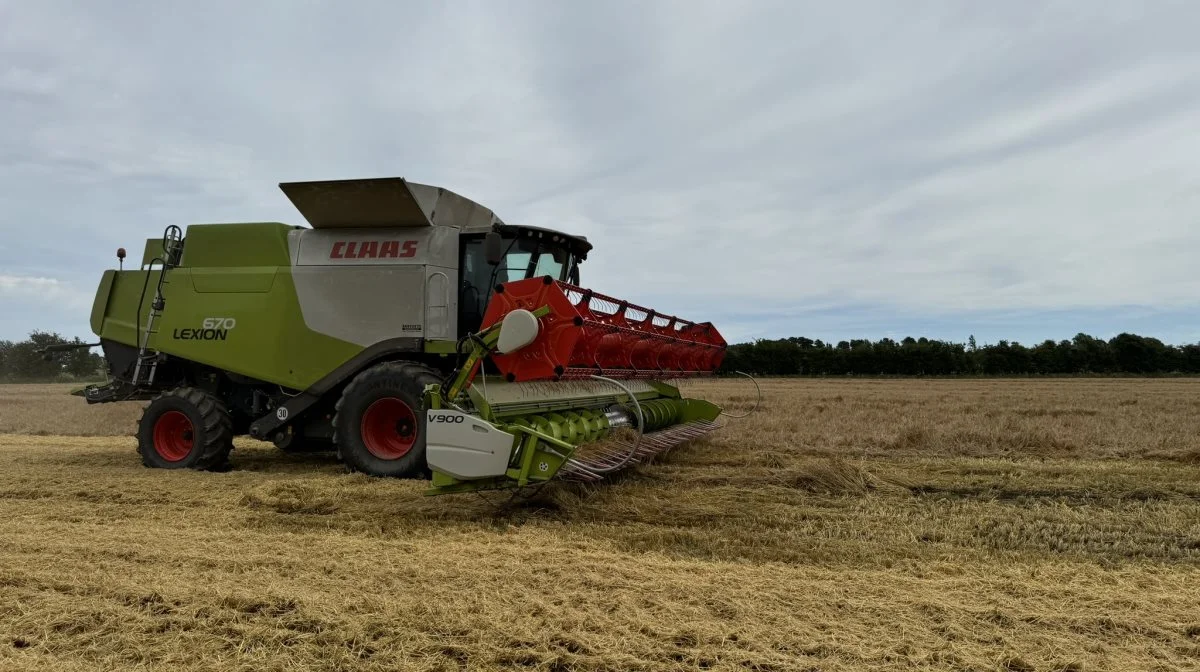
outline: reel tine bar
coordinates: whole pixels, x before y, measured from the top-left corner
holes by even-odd
[[[631,444],[619,441],[608,441],[588,447],[585,455],[577,455],[569,459],[559,471],[559,477],[565,480],[580,482],[594,482],[602,480],[606,472],[624,459]],[[629,464],[645,463],[655,456],[661,454],[682,443],[699,438],[719,428],[719,424],[709,421],[694,421],[654,432],[644,434],[638,449]]]

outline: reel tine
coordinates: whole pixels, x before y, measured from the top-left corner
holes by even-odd
[[[576,460],[572,459],[567,462],[564,466],[564,470],[569,469],[569,471],[560,471],[567,480],[572,480],[582,482],[595,482],[601,480],[602,477],[591,470]]]
[[[644,463],[682,443],[701,437],[715,430],[718,426],[714,422],[696,421],[645,434],[632,458],[628,454],[633,443],[625,441],[609,441],[589,446],[585,455],[576,455],[566,461],[559,472],[559,477],[565,480],[581,482],[596,482],[604,479],[604,474],[623,464],[627,466]]]

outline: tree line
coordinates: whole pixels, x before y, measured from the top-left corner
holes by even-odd
[[[973,335],[965,344],[922,338],[841,341],[836,343],[799,337],[760,340],[728,346],[721,372],[741,371],[758,375],[877,375],[924,376],[975,375],[1200,374],[1200,344],[1168,345],[1157,339],[1124,332],[1106,341],[1081,333],[1069,340],[1047,340],[1033,347],[1005,340],[993,344],[977,345]],[[104,378],[104,358],[97,353],[83,348],[60,353],[49,359],[36,351],[49,345],[83,342],[77,337],[69,340],[57,333],[36,331],[20,342],[0,340],[0,382],[92,381]]]
[[[875,375],[921,376],[977,375],[1200,374],[1200,344],[1168,345],[1157,339],[1123,332],[1108,341],[1080,333],[1070,340],[1048,340],[1033,346],[1002,340],[994,344],[977,345],[973,335],[966,344],[921,338],[840,341],[835,344],[801,337],[750,342],[729,346],[721,368],[723,372],[741,371],[758,375]]]
[[[58,353],[49,359],[36,351],[47,346],[71,343],[76,344],[84,343],[77,337],[69,341],[58,333],[35,331],[26,339],[18,342],[0,339],[0,382],[49,382],[94,381],[103,379],[104,360],[102,356],[85,348]]]

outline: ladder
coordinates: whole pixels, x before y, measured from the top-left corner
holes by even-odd
[[[150,309],[147,315],[145,325],[140,335],[137,356],[131,382],[135,386],[153,384],[160,359],[159,351],[150,349],[149,344],[152,335],[157,333],[155,326],[165,307],[165,300],[163,296],[163,286],[170,283],[167,279],[168,271],[178,266],[182,255],[183,240],[182,231],[178,225],[170,225],[165,229],[162,241],[163,256],[151,260],[147,272],[151,270],[155,261],[161,262],[161,270]]]

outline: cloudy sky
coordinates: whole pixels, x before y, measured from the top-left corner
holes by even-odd
[[[276,186],[281,181],[394,175],[445,186],[494,208],[506,221],[561,228],[588,236],[598,247],[584,268],[584,285],[668,312],[717,323],[731,340],[798,335],[827,339],[920,336],[1026,341],[1135,331],[1176,343],[1200,341],[1200,10],[1196,2],[614,2],[140,2],[106,3],[0,0],[0,338],[19,339],[35,328],[88,337],[87,318],[96,282],[120,245],[135,249],[170,222],[303,221]]]

